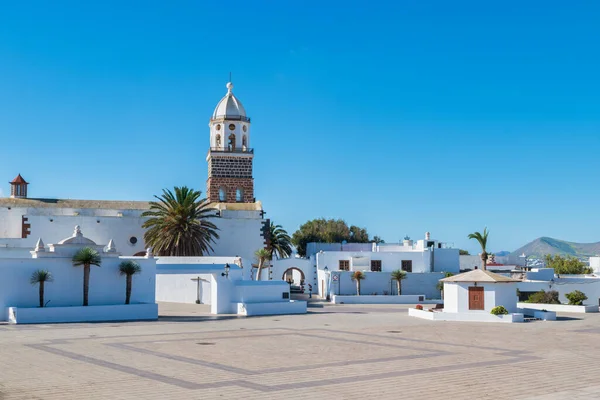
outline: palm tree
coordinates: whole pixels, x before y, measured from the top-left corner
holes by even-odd
[[[153,248],[155,254],[159,256],[201,256],[213,250],[211,244],[220,236],[215,232],[219,229],[209,219],[215,216],[216,211],[205,198],[200,198],[202,193],[184,186],[174,188],[174,193],[167,189],[163,189],[163,193],[160,197],[154,196],[159,202],[151,201],[149,210],[142,213],[142,217],[150,217],[141,227],[148,228],[144,235],[146,245]]]
[[[92,248],[88,247],[81,248],[73,257],[72,260],[74,266],[84,266],[83,294],[83,306],[88,306],[89,281],[90,273],[90,269],[91,265],[94,265],[100,267],[101,263],[101,257],[98,251]]]
[[[126,275],[126,297],[125,304],[129,304],[131,295],[132,283],[132,276],[141,272],[141,266],[136,262],[131,260],[127,260],[120,263],[119,268],[120,275]]]
[[[270,224],[270,239],[267,248],[270,254],[272,260],[274,255],[277,258],[286,258],[291,255],[292,251],[291,239],[286,230],[283,229],[281,225],[275,225],[272,221]]]
[[[44,293],[45,283],[54,281],[52,274],[47,270],[40,269],[33,272],[30,279],[30,283],[33,285],[39,284],[39,306],[44,308]]]
[[[475,232],[468,235],[469,240],[470,239],[474,239],[478,241],[481,247],[482,251],[481,255],[482,265],[482,269],[486,271],[488,253],[486,249],[489,231],[488,233],[487,228],[484,228],[483,235],[479,232]]]
[[[266,262],[271,260],[271,255],[270,251],[264,248],[261,248],[255,252],[255,256],[258,262],[258,266],[256,280],[260,280],[261,278],[261,272]]]
[[[438,282],[436,286],[437,290],[439,290],[440,291],[442,300],[443,300],[444,285],[443,282],[439,281]],[[446,279],[447,278],[453,276],[454,274],[449,272],[445,272],[444,274]]]
[[[356,282],[357,290],[357,295],[360,295],[360,290],[361,280],[362,280],[366,279],[366,275],[361,271],[355,271],[351,276],[352,281],[354,281]]]
[[[407,275],[406,271],[400,270],[401,269],[397,270],[396,270],[391,273],[391,279],[396,281],[397,285],[397,289],[398,295],[401,295],[401,281],[405,279],[406,279]]]

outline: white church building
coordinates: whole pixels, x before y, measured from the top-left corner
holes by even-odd
[[[39,238],[43,238],[46,243],[56,243],[69,234],[75,225],[79,225],[89,238],[97,243],[108,243],[111,238],[124,256],[143,256],[147,247],[144,242],[143,212],[149,209],[149,202],[135,201],[81,200],[45,198],[38,195],[30,196],[36,192],[20,174],[10,182],[10,198],[0,198],[0,258],[13,257],[27,257]],[[254,152],[250,145],[251,121],[239,99],[233,93],[233,84],[227,83],[227,92],[214,109],[209,121],[209,147],[207,155],[208,171],[207,187],[204,193],[217,211],[212,222],[217,226],[220,238],[213,245],[211,256],[234,256],[252,260],[256,250],[265,246],[269,223],[265,218],[262,203],[254,198],[253,163]],[[158,193],[163,188],[155,188]]]

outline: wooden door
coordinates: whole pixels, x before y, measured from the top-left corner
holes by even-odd
[[[484,287],[469,287],[469,310],[484,310]]]

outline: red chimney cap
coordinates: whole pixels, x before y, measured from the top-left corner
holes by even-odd
[[[28,184],[20,174],[17,174],[19,175],[10,182],[10,184]]]

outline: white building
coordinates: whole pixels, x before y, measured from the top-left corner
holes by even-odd
[[[265,219],[261,202],[255,200],[252,170],[253,150],[250,146],[250,121],[242,104],[232,92],[233,85],[228,82],[226,95],[219,101],[209,121],[208,175],[206,196],[217,210],[213,221],[217,227],[220,238],[213,245],[212,256],[237,256],[253,260],[255,250],[265,246],[269,221]],[[107,243],[112,239],[123,255],[144,255],[146,247],[143,237],[145,230],[141,227],[145,220],[140,214],[149,209],[149,202],[31,198],[28,182],[19,175],[11,183],[10,198],[0,198],[0,257],[29,257],[29,251],[40,237],[49,243],[56,243],[71,232],[73,225],[79,225],[89,238],[97,243]],[[156,188],[157,192],[163,188]]]
[[[309,284],[313,287],[313,292],[325,298],[332,294],[355,294],[354,284],[350,278],[351,272],[359,270],[367,272],[367,279],[361,283],[366,294],[393,294],[396,286],[390,279],[391,272],[400,269],[407,272],[408,276],[403,285],[403,294],[424,294],[429,298],[439,298],[440,294],[436,287],[438,281],[448,272],[455,274],[459,272],[459,250],[448,247],[445,243],[432,239],[429,233],[426,233],[425,238],[418,241],[406,240],[398,244],[354,243],[347,244],[333,243],[308,243],[307,248],[307,258],[290,258],[273,261],[270,278],[276,280],[280,279],[287,280],[292,277],[294,285]]]

